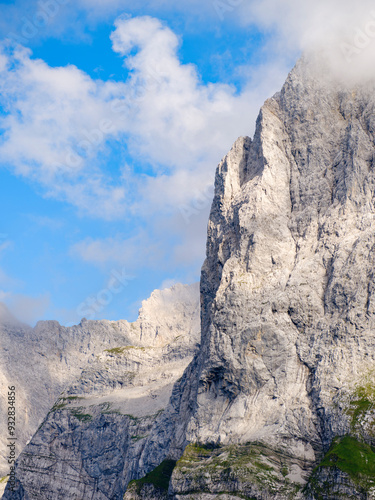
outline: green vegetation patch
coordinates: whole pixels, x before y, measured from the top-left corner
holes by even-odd
[[[375,449],[366,443],[361,442],[350,436],[346,436],[342,438],[336,438],[327,454],[320,465],[320,467],[334,467],[348,474],[353,482],[367,491],[371,488],[375,486]]]
[[[82,422],[88,422],[92,420],[93,418],[94,417],[90,414],[86,413],[82,413],[83,407],[79,407],[81,408],[75,408],[70,410],[71,414],[76,418]]]
[[[164,411],[164,409],[160,409],[157,413],[149,415],[141,416],[136,416],[129,414],[125,414],[123,415],[127,417],[133,422],[146,422],[150,420],[154,420],[158,418]]]
[[[146,437],[148,436],[137,435],[133,435],[135,436],[131,436],[131,440],[132,438],[133,442],[136,442],[145,438]]]
[[[351,418],[351,431],[354,432],[360,431],[361,424],[365,421],[367,415],[371,412],[375,412],[375,388],[372,383],[369,383],[364,386],[357,389],[355,393],[355,398],[350,402],[350,406],[346,412]],[[366,426],[371,435],[375,435],[375,422],[373,418],[372,421],[368,422]]]
[[[64,409],[67,405],[68,404],[60,401],[62,400],[59,400],[52,408],[50,412],[48,413],[62,409]]]
[[[62,409],[66,408],[70,402],[79,400],[84,398],[77,396],[66,396],[68,397],[63,397],[59,398],[51,409],[49,413]]]
[[[211,493],[221,494],[235,493],[236,495],[249,494],[255,485],[262,491],[266,490],[271,494],[282,492],[287,500],[294,498],[301,485],[292,482],[286,477],[291,466],[294,462],[292,457],[287,456],[280,451],[269,448],[260,443],[251,443],[240,445],[229,445],[225,446],[205,445],[195,443],[187,446],[183,455],[177,463],[174,474],[174,482],[184,488],[183,484],[190,484],[189,491],[184,491],[184,494],[193,493],[197,491]],[[223,485],[228,485],[228,490],[224,492],[218,491],[211,491],[212,484]]]
[[[113,414],[122,415],[122,413],[119,409],[115,408],[113,408],[111,403],[107,402],[106,402],[99,404],[98,407],[100,410],[101,414],[106,415],[111,415]],[[95,405],[93,405],[89,407],[95,409],[97,406]]]
[[[135,422],[137,422],[143,419],[141,417],[137,417],[130,414],[125,414],[125,416],[129,418],[131,420]]]
[[[269,481],[272,482],[278,478],[272,474],[274,469],[268,461],[264,460],[266,453],[263,447],[259,447],[255,445],[246,445],[240,446],[236,445],[221,447],[212,445],[190,444],[187,447],[182,458],[179,460],[178,465],[181,469],[185,467],[189,468],[189,464],[194,467],[195,463],[200,470],[204,461],[204,466],[201,470],[202,474],[209,471],[216,473],[220,471],[224,473],[224,475],[228,475],[232,472],[240,476],[244,479],[248,474],[255,473],[264,473]]]
[[[9,475],[7,475],[3,477],[0,479],[0,484],[8,483],[7,482],[9,478]]]
[[[146,348],[144,347],[132,346],[125,346],[121,347],[116,347],[111,349],[107,349],[103,351],[110,354],[119,355],[121,355],[125,353],[127,351],[134,349],[134,350],[138,350],[145,351]]]
[[[166,491],[168,490],[170,480],[171,476],[177,462],[173,460],[164,460],[162,463],[144,477],[138,480],[134,480],[129,483],[129,485],[135,485],[138,493],[140,493],[141,489],[144,484],[151,484],[160,489]]]
[[[106,352],[110,354],[120,355],[123,354],[126,349],[126,347],[115,347],[117,348],[107,349],[103,351]]]

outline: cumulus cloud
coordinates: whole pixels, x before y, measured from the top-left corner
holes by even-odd
[[[165,185],[179,185],[178,197],[185,199],[189,196],[189,183],[180,184],[181,178],[188,176],[195,179],[191,186],[192,196],[196,188],[194,183],[212,182],[212,172],[217,162],[237,136],[251,130],[256,110],[273,86],[247,88],[239,95],[232,86],[217,84],[202,85],[195,66],[181,63],[178,58],[179,39],[169,28],[156,19],[149,17],[119,19],[112,37],[114,50],[122,55],[130,74],[127,82],[117,82],[94,80],[74,66],[52,68],[41,60],[33,59],[30,50],[19,47],[13,49],[3,44],[0,62],[0,90],[3,113],[0,117],[0,126],[3,131],[0,149],[3,162],[12,166],[16,174],[32,179],[44,186],[47,195],[68,201],[83,211],[106,218],[123,217],[126,211],[132,209],[125,182],[119,167],[109,175],[105,167],[113,141],[119,145],[126,143],[135,161],[145,162],[154,169],[154,175],[142,178],[142,182],[135,175],[130,184],[133,191],[138,188],[145,198],[150,200],[156,187],[166,204],[176,203],[176,191],[170,199],[159,175],[164,175]],[[177,176],[175,180],[169,179],[174,172]]]
[[[195,65],[181,64],[176,53],[181,42],[175,34],[158,20],[150,17],[132,19],[119,19],[112,37],[114,49],[122,55],[131,74],[128,85],[140,91],[137,102],[138,112],[133,115],[130,143],[134,156],[147,158],[156,169],[158,175],[143,177],[138,187],[141,201],[133,205],[137,212],[148,216],[156,210],[160,212],[167,211],[180,212],[185,207],[194,211],[197,201],[206,195],[213,183],[213,175],[218,162],[238,136],[253,133],[256,115],[264,100],[280,87],[287,73],[284,63],[275,63],[272,69],[267,65],[255,67],[246,75],[248,83],[239,94],[233,86],[221,84],[202,84]]]
[[[324,43],[336,45],[338,39],[346,38],[356,46],[355,38],[359,30],[363,31],[368,22],[372,22],[373,3],[369,0],[362,0],[354,4],[352,0],[278,0],[211,0],[207,3],[196,0],[182,0],[178,3],[167,0],[140,0],[136,3],[129,0],[78,0],[74,2],[67,0],[17,0],[11,4],[2,6],[2,16],[0,26],[4,34],[11,32],[29,42],[25,33],[30,32],[32,39],[48,36],[72,36],[72,31],[79,37],[88,37],[85,28],[110,19],[122,12],[131,12],[135,15],[146,12],[157,16],[170,15],[179,16],[179,21],[184,23],[193,31],[200,22],[214,30],[225,29],[226,23],[251,24],[270,33],[278,33],[278,39],[272,38],[270,52],[278,51],[285,56],[286,50],[294,54],[308,46]],[[364,45],[363,39],[357,44]]]
[[[113,50],[122,56],[129,75],[125,82],[95,80],[75,66],[51,67],[41,60],[33,58],[30,49],[3,44],[0,53],[0,100],[3,110],[0,116],[0,154],[3,162],[16,174],[32,180],[42,186],[46,195],[68,202],[78,208],[80,212],[111,220],[135,214],[143,231],[137,236],[90,241],[86,240],[74,248],[73,253],[100,266],[105,262],[125,261],[136,267],[141,258],[150,259],[141,248],[153,248],[153,263],[168,255],[176,265],[187,255],[187,262],[201,263],[204,256],[206,224],[212,193],[213,175],[218,162],[238,136],[253,133],[256,114],[264,99],[279,88],[287,72],[285,66],[260,66],[246,75],[248,83],[240,92],[233,86],[219,83],[203,83],[195,65],[181,63],[178,53],[182,40],[160,20],[147,16],[132,18],[127,16],[117,19],[112,37]],[[128,165],[116,164],[111,157],[112,147],[121,148],[125,143]],[[144,240],[144,234],[153,235],[158,247]],[[195,251],[184,251],[188,246]]]
[[[0,131],[0,153],[3,160],[16,174],[32,180],[42,186],[46,195],[68,202],[84,213],[111,220],[135,214],[142,229],[134,236],[119,235],[100,240],[86,239],[72,247],[72,254],[87,262],[103,267],[110,263],[128,266],[132,271],[147,261],[150,266],[163,262],[176,267],[185,265],[198,268],[203,259],[207,217],[212,197],[213,174],[217,163],[238,136],[253,134],[256,115],[264,99],[280,88],[287,73],[289,61],[304,51],[318,51],[340,78],[373,76],[375,49],[375,8],[370,0],[363,0],[354,7],[352,0],[261,0],[214,0],[204,3],[194,0],[183,0],[177,4],[165,0],[132,2],[128,0],[79,0],[74,6],[68,2],[49,21],[44,33],[48,34],[58,24],[58,34],[66,31],[74,9],[85,9],[92,23],[123,9],[184,12],[187,23],[197,20],[211,23],[210,30],[225,28],[227,22],[254,27],[266,34],[267,46],[263,47],[264,65],[241,68],[245,83],[241,91],[230,85],[203,83],[195,65],[181,63],[178,52],[183,40],[164,23],[150,16],[135,17],[125,16],[117,19],[112,37],[113,50],[122,57],[129,76],[124,82],[95,80],[75,66],[53,68],[34,58],[29,50],[3,44],[0,51]],[[127,163],[115,165],[111,159],[111,149],[126,144]],[[28,2],[26,17],[31,20],[43,2]]]
[[[182,0],[178,3],[174,3],[167,0],[140,0],[135,8],[129,0],[110,0],[106,3],[102,0],[79,0],[79,5],[93,16],[99,16],[106,12],[115,12],[119,9],[132,9],[137,8],[151,12],[183,12],[187,24],[191,23],[192,18],[196,22],[204,22],[216,25],[218,29],[226,23],[237,23],[243,25],[253,25],[262,30],[266,30],[271,36],[270,52],[278,52],[284,56],[286,52],[296,55],[299,51],[319,47],[325,49],[337,58],[342,55],[346,56],[348,47],[342,44],[348,44],[354,51],[364,49],[368,54],[367,62],[373,56],[369,47],[368,38],[373,41],[375,34],[374,14],[375,6],[371,0],[362,0],[354,4],[352,0],[261,0],[213,0],[203,3],[198,0]]]
[[[73,66],[62,68],[50,68],[44,61],[32,59],[30,50],[19,47],[11,50],[3,44],[1,57],[7,61],[0,69],[0,103],[4,112],[0,115],[0,128],[3,132],[0,142],[0,151],[3,164],[7,164],[13,167],[15,174],[29,178],[41,184],[46,190],[47,195],[63,199],[89,212],[93,197],[97,199],[102,211],[102,216],[109,216],[116,211],[120,211],[124,193],[119,187],[111,185],[103,175],[97,161],[98,153],[105,148],[104,134],[117,131],[110,117],[111,113],[107,95],[111,92],[110,84],[94,81],[84,73]]]
[[[176,34],[158,20],[150,17],[129,19],[121,19],[116,22],[116,29],[112,36],[114,50],[124,56],[126,66],[132,71],[128,85],[141,91],[137,102],[138,112],[133,116],[132,128],[134,139],[133,145],[138,148],[154,162],[170,168],[191,167],[196,161],[217,158],[223,151],[223,142],[226,146],[234,140],[239,133],[252,127],[248,116],[254,113],[253,95],[248,91],[237,94],[236,88],[228,85],[218,84],[203,85],[194,65],[180,63],[177,54],[180,42]]]

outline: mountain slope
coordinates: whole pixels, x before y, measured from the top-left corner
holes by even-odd
[[[92,442],[98,448],[100,443],[107,449],[111,436],[115,453],[126,443],[127,435],[117,439],[124,429],[131,428],[130,442],[137,449],[143,444],[131,438],[135,435],[145,435],[152,426],[156,414],[167,405],[174,382],[180,377],[195,351],[200,331],[198,283],[190,286],[176,285],[170,289],[154,292],[148,300],[143,302],[138,319],[135,323],[102,321],[82,321],[80,325],[70,328],[61,327],[57,322],[41,322],[33,329],[24,326],[25,334],[16,323],[9,332],[3,325],[2,347],[9,350],[8,358],[4,358],[2,372],[7,374],[8,382],[17,386],[17,415],[22,410],[33,416],[28,422],[22,419],[22,412],[17,419],[18,452],[42,422],[37,433],[20,457],[20,464],[24,464],[28,473],[25,477],[20,465],[17,475],[22,479],[21,493],[8,492],[11,496],[28,494],[30,498],[44,498],[50,485],[52,496],[59,490],[62,498],[87,491],[94,485],[96,490],[98,481],[90,475],[95,467],[108,471],[100,459],[100,449],[91,457],[87,442],[95,432],[95,426],[107,425],[108,429],[101,440]],[[85,473],[80,462],[100,462],[89,466],[89,472]],[[9,472],[5,451],[3,468],[5,473]],[[108,476],[104,481],[106,489],[113,487]],[[23,334],[21,348],[15,337]],[[58,484],[56,477],[62,477],[62,486]],[[68,477],[72,477],[73,485],[69,484]],[[10,367],[10,359],[17,361]],[[126,413],[133,417],[123,418]],[[50,474],[46,474],[46,466]]]

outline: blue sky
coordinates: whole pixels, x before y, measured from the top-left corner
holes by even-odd
[[[198,280],[205,253],[205,236],[216,166],[238,136],[253,134],[257,113],[264,100],[279,89],[303,47],[307,33],[315,33],[316,23],[305,26],[302,20],[311,19],[296,1],[214,0],[204,3],[193,0],[177,3],[164,0],[132,2],[125,0],[43,0],[39,1],[0,1],[0,181],[1,185],[0,260],[0,298],[20,319],[33,324],[40,319],[56,319],[66,325],[78,322],[84,316],[93,319],[135,319],[141,302],[154,290],[178,282],[191,283]]]

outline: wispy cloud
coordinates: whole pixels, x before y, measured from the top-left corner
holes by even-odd
[[[11,241],[7,239],[6,235],[3,235],[6,237],[2,238],[0,234],[0,256],[1,254],[1,253],[10,248],[11,248],[12,244],[12,242]]]
[[[1,268],[0,269],[0,289],[2,289],[3,293],[4,294],[8,293],[8,290],[11,289],[17,288],[22,286],[23,284],[21,281],[10,276]]]
[[[43,316],[50,305],[50,298],[49,294],[41,295],[43,296],[33,297],[20,294],[11,294],[9,293],[1,298],[0,294],[0,301],[5,301],[7,306],[16,319],[30,325],[34,325],[37,320]]]
[[[133,272],[141,267],[148,268],[155,266],[158,260],[162,258],[159,242],[153,240],[151,236],[144,231],[140,231],[136,236],[128,237],[122,235],[100,239],[88,238],[72,246],[70,252],[73,257],[78,257],[84,261],[105,268],[108,263],[118,265],[127,266]]]
[[[275,54],[297,54],[302,51],[316,53],[322,60],[326,60],[325,71],[330,70],[342,81],[353,83],[353,78],[360,81],[367,77],[373,78],[375,74],[373,62],[375,55],[375,4],[370,0],[362,0],[354,5],[352,0],[310,0],[302,2],[298,0],[265,0],[261,2],[250,1],[246,2],[241,2],[235,12],[238,21],[243,25],[254,24],[272,34],[269,40],[269,50]]]
[[[43,215],[27,214],[28,219],[34,224],[39,227],[44,228],[46,228],[52,231],[56,231],[61,229],[64,225],[64,221],[60,219],[55,218]]]

